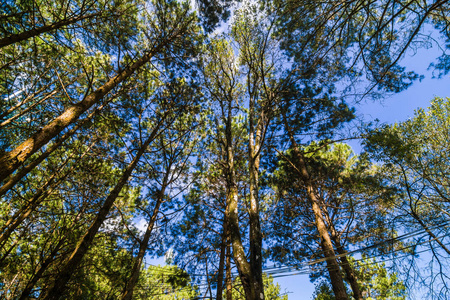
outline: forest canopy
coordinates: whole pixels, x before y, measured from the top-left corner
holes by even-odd
[[[381,124],[358,118],[361,101],[378,101],[407,89],[424,76],[402,63],[406,54],[437,47],[440,56],[429,64],[438,77],[446,77],[450,68],[448,50],[450,46],[450,1],[384,0],[378,1],[242,0],[188,1],[164,0],[6,0],[0,9],[0,299],[288,299],[285,288],[273,281],[278,277],[308,274],[316,286],[313,299],[408,299],[420,294],[432,299],[446,299],[450,296],[449,183],[450,98],[432,98],[429,108],[419,108],[411,119],[393,124]],[[357,140],[364,148],[355,154],[348,141]],[[154,266],[151,259],[164,256],[167,265]]]

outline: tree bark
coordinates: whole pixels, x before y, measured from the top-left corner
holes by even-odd
[[[247,300],[260,300],[259,296],[255,287],[255,279],[251,265],[247,260],[241,237],[239,226],[238,207],[238,195],[234,162],[234,158],[232,130],[232,104],[230,100],[228,103],[228,114],[226,118],[225,132],[226,138],[226,168],[225,172],[226,176],[227,200],[226,214],[228,215],[228,225],[230,232],[230,238],[233,251],[233,255],[244,290]]]
[[[323,217],[318,201],[311,184],[307,184],[307,192],[312,208],[315,218],[315,223],[321,240],[320,244],[326,261],[327,268],[330,278],[332,285],[333,291],[337,300],[344,300],[348,299],[343,279],[340,272],[340,268],[338,263],[336,259],[334,250],[329,233],[328,233],[326,224]],[[307,172],[306,167],[303,165],[302,170]]]
[[[226,300],[232,300],[232,284],[231,265],[231,251],[229,243],[229,236],[227,236],[226,256]]]
[[[331,235],[331,239],[332,239],[336,247],[337,252],[339,255],[341,263],[340,264],[344,271],[345,272],[347,281],[350,285],[353,293],[353,297],[357,300],[363,300],[362,292],[361,292],[356,275],[347,257],[347,253],[341,243],[340,234],[336,230],[332,222],[326,207],[324,207],[324,213],[328,222]]]
[[[37,158],[35,160],[19,170],[16,174],[9,179],[4,185],[0,187],[0,197],[2,196],[31,171],[44,160],[60,146],[61,146],[63,142],[71,136],[84,124],[88,121],[92,119],[92,117],[100,111],[106,104],[106,103],[97,108],[96,110],[90,113],[87,117],[82,120],[75,126],[64,134],[59,138],[51,145]]]
[[[303,181],[307,192],[307,196],[311,206],[315,219],[315,224],[319,234],[321,247],[323,252],[331,282],[333,291],[337,300],[347,300],[348,296],[346,290],[343,279],[340,273],[340,268],[336,258],[335,253],[319,203],[314,191],[314,187],[310,178],[303,155],[295,140],[294,135],[287,121],[287,116],[283,114],[285,128],[291,143],[293,149],[293,153],[296,160],[295,168],[298,174]]]
[[[134,263],[130,276],[124,290],[122,294],[122,300],[131,300],[134,290],[136,284],[138,280],[141,268],[142,263],[147,249],[149,240],[153,230],[159,211],[159,209],[164,197],[170,170],[168,170],[164,178],[162,187],[158,194],[154,209],[153,208],[152,216],[149,222],[145,233],[143,239],[140,243],[139,251]]]
[[[248,162],[250,178],[249,194],[250,206],[249,216],[250,230],[250,263],[252,270],[253,280],[253,284],[255,288],[255,293],[260,300],[264,300],[264,288],[262,276],[262,236],[259,215],[259,200],[258,193],[259,189],[258,187],[259,173],[260,153],[256,147],[256,142],[253,133],[253,117],[249,115],[250,123],[250,128],[248,152],[248,156],[249,162]],[[260,134],[258,127],[256,136]]]
[[[363,300],[363,297],[355,274],[349,262],[347,257],[347,253],[344,249],[340,243],[339,238],[335,239],[334,239],[336,246],[338,254],[340,255],[341,265],[344,270],[345,271],[347,280],[350,284],[351,288],[353,292],[353,297],[357,300]]]
[[[234,261],[237,267],[238,271],[245,294],[247,300],[259,300],[259,296],[256,294],[256,290],[254,284],[255,279],[252,273],[252,269],[250,263],[248,262],[242,242],[239,228],[238,211],[238,194],[237,189],[235,185],[231,183],[228,189],[228,195],[229,203],[228,207],[229,213],[229,221],[231,244],[232,244]]]
[[[331,224],[329,216],[326,210],[327,219],[329,220],[330,225],[331,237],[334,242],[337,251],[340,257],[341,265],[346,275],[347,280],[350,285],[353,292],[353,297],[357,300],[363,300],[363,298],[358,282],[356,275],[354,272],[352,267],[349,262],[347,257],[347,253],[341,243],[340,237],[335,228],[333,224]]]
[[[227,220],[226,209],[224,214],[223,221],[223,228],[221,244],[220,251],[219,265],[218,274],[217,285],[216,300],[222,300],[224,277],[223,279],[224,271],[225,259],[227,243]]]
[[[136,61],[118,74],[109,80],[101,87],[87,96],[81,101],[70,107],[63,113],[26,140],[20,145],[10,152],[4,154],[0,159],[0,183],[16,170],[21,164],[63,130],[69,125],[75,121],[85,112],[100,100],[108,93],[126,79],[130,77],[133,73],[149,61],[152,57],[184,32],[189,22],[185,22],[182,27],[175,31]]]
[[[19,34],[14,34],[4,38],[0,39],[0,48],[31,38],[39,35],[43,33],[62,28],[64,26],[76,23],[76,22],[101,15],[103,12],[99,12],[95,13],[86,15],[82,15],[75,17],[59,21],[52,24],[39,27],[23,32]]]

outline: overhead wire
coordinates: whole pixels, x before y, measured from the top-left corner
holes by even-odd
[[[427,231],[424,229],[417,229],[417,230],[389,239],[381,241],[377,243],[361,248],[346,252],[345,254],[339,254],[334,256],[333,258],[339,258],[345,256],[351,255],[356,253],[365,251],[370,249],[375,248],[387,243],[399,242],[408,238],[412,238],[416,236],[427,234]],[[302,263],[303,264],[310,264],[308,265],[316,264],[320,262],[324,262],[331,257],[325,257],[311,261]],[[431,230],[437,229],[442,227],[446,227],[450,225],[450,221],[442,223],[428,228]],[[324,252],[322,251],[314,252],[314,256],[319,256]],[[286,268],[293,268],[298,267],[298,263],[294,265],[286,266]],[[403,249],[398,249],[390,253],[395,252],[402,250]],[[278,269],[275,264],[273,268]],[[270,267],[269,267],[265,269],[270,269]],[[376,255],[379,256],[381,255]]]
[[[358,253],[381,246],[388,243],[393,243],[402,241],[422,235],[429,235],[425,229],[418,229],[393,238],[381,241],[377,243],[350,251],[343,254],[339,254],[332,257],[324,257],[319,259],[311,260],[298,264],[279,267],[275,264],[269,267],[263,268],[263,272],[269,275],[273,278],[279,278],[302,275],[307,275],[314,271],[324,271],[328,268],[325,266],[316,266],[330,258],[336,259]],[[383,256],[383,254],[373,255],[354,260],[360,266],[367,266],[375,264],[383,263],[410,256],[405,250],[417,247],[430,242],[450,236],[450,233],[446,233],[437,237],[414,243],[401,248],[397,248],[388,254],[393,255],[401,251],[405,255],[397,256],[393,256],[380,260],[376,260],[377,257]],[[208,280],[202,279],[199,284],[191,285],[168,292],[164,292],[151,295],[156,296],[170,294],[188,289],[196,288],[200,290],[211,285]],[[165,276],[182,276],[179,271],[173,270],[170,271],[166,270],[158,274]],[[430,230],[449,227],[450,221],[448,221],[428,228]],[[186,272],[189,277],[210,277],[213,275],[207,274],[190,274]],[[419,251],[414,251],[415,255],[430,251],[433,249],[427,248]],[[147,266],[154,268],[164,268],[146,263]],[[159,286],[154,286],[154,288],[163,287],[168,287],[163,284]],[[239,274],[234,273],[233,279]],[[323,251],[318,251],[315,255],[319,254]],[[315,265],[315,270],[310,269]],[[450,245],[450,242],[444,245]],[[339,264],[342,266],[342,262]]]
[[[318,259],[305,262],[299,264],[281,267],[274,265],[263,269],[263,271],[269,275],[275,275],[274,277],[284,273],[296,273],[290,275],[304,274],[308,274],[311,272],[310,267],[318,264],[332,258],[336,259],[369,249],[394,241],[399,241],[420,235],[427,234],[426,230],[416,230],[416,231],[405,234],[398,237],[382,241],[378,243],[351,251],[344,254],[339,254],[332,257],[325,257]],[[401,252],[410,248],[412,248],[449,236],[449,234],[445,234],[435,238],[426,240],[393,250],[390,254]],[[171,271],[165,270],[164,272],[160,272],[161,275],[174,276],[183,276],[175,270]],[[384,255],[382,254],[378,254],[376,255],[368,256],[363,259],[356,259],[355,262],[360,262],[369,259],[369,260]],[[213,275],[205,274],[191,274],[187,272],[190,277],[210,277]],[[374,263],[380,263],[394,260],[399,257],[393,257],[378,261]],[[448,226],[449,222],[437,225],[429,229],[432,229]],[[418,254],[429,251],[431,249],[425,249],[413,253]],[[150,267],[157,268],[164,268],[149,264],[145,264]],[[408,254],[401,256],[405,258]],[[234,276],[237,276],[235,272]],[[449,243],[445,245],[450,245]]]

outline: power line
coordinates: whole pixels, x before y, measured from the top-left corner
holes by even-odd
[[[344,254],[339,254],[332,257],[325,257],[318,259],[307,261],[300,264],[282,267],[276,267],[276,265],[262,269],[263,271],[269,275],[273,275],[274,278],[289,276],[302,275],[311,273],[310,267],[326,261],[326,260],[331,258],[336,259],[347,256],[380,246],[387,243],[399,242],[408,238],[412,238],[420,235],[427,234],[426,229],[420,229],[407,233],[394,238],[389,239],[361,248],[347,252]],[[392,251],[390,254],[400,252],[404,250],[416,247],[448,236],[448,234],[445,234],[438,237],[413,244]],[[170,276],[183,276],[175,271],[166,272],[166,271],[159,274]],[[429,228],[431,230],[448,226],[450,222],[446,222]],[[391,261],[397,258],[401,258],[409,255],[402,255],[404,256],[390,258],[375,262],[372,264]],[[190,277],[210,277],[213,275],[205,274],[191,274],[187,273]],[[374,255],[366,257],[366,259],[374,259],[382,255]],[[426,249],[415,253],[417,254],[429,251],[431,249]],[[364,259],[358,259],[354,262],[362,262]],[[314,253],[318,256],[322,251]],[[325,267],[321,267],[317,270],[323,269],[324,271]],[[158,266],[150,265],[152,267],[158,268]],[[233,273],[234,277],[238,275],[237,273]],[[284,273],[287,275],[280,275]],[[288,274],[293,272],[293,274]]]
[[[314,265],[327,260],[331,258],[335,259],[365,251],[370,249],[375,248],[387,243],[399,242],[408,238],[411,238],[428,233],[425,229],[419,229],[412,232],[407,233],[397,237],[386,240],[361,248],[355,250],[349,251],[344,254],[339,254],[332,257],[325,257],[318,259],[294,265],[283,267],[289,269],[295,268]],[[436,238],[424,242],[397,249],[391,252],[392,253],[398,252],[410,248],[415,247],[421,244],[438,239]],[[450,222],[446,222],[441,224],[430,227],[429,230],[431,230],[443,227],[450,225]],[[323,253],[323,251],[318,251],[312,255],[317,256]],[[375,255],[368,258],[373,258],[382,255]],[[273,269],[277,270],[281,269],[274,266]],[[267,268],[263,270],[269,270],[273,268]],[[445,237],[448,235],[446,234],[440,237]]]

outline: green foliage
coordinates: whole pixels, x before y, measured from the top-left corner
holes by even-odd
[[[331,144],[314,142],[303,148],[307,169],[318,198],[322,212],[328,224],[328,231],[341,240],[341,244],[347,247],[361,247],[390,238],[394,233],[388,225],[390,207],[395,195],[395,189],[389,188],[376,171],[376,167],[368,159],[365,155],[355,155],[349,145],[339,143]],[[276,167],[270,181],[276,193],[276,206],[271,209],[272,217],[269,221],[270,227],[270,252],[272,259],[282,262],[301,261],[317,258],[317,253],[322,253],[320,246],[318,233],[312,209],[307,199],[307,192],[305,183],[299,177],[293,151],[288,151],[279,155],[275,161]],[[325,268],[314,268],[311,277],[315,279],[323,274]],[[390,250],[392,245],[385,245],[374,250],[379,253],[384,253]]]
[[[335,298],[331,287],[330,284],[324,281],[322,281],[318,284],[316,284],[314,293],[313,294],[313,299],[316,300],[335,300]]]
[[[263,275],[264,289],[265,299],[270,300],[288,300],[288,295],[281,293],[281,289],[278,283],[274,284],[272,276],[268,275],[264,273]],[[241,300],[246,300],[244,293],[239,277],[236,277],[233,283],[232,295],[232,299]],[[224,300],[225,296],[226,292],[224,292]]]
[[[277,24],[277,34],[282,37],[281,47],[295,61],[295,71],[301,76],[306,76],[319,83],[318,85],[334,87],[334,83],[344,77],[352,81],[363,75],[370,81],[369,92],[373,92],[374,87],[390,92],[398,92],[410,86],[413,82],[421,77],[412,71],[408,71],[399,64],[399,59],[405,49],[409,47],[413,40],[420,40],[416,33],[424,24],[413,21],[415,17],[405,11],[404,6],[398,6],[390,2],[375,2],[367,3],[363,1],[343,2],[330,1],[322,2],[306,0],[297,1],[285,0],[274,0],[275,6],[281,10]],[[428,12],[416,3],[408,3],[410,9],[417,9],[416,13],[426,18]],[[403,35],[399,34],[399,28],[410,38],[405,40]],[[395,21],[399,25],[395,28],[387,25]],[[347,92],[355,87],[347,86]]]
[[[395,220],[395,226],[405,232],[418,231],[407,243],[414,245],[423,239],[429,240],[429,244],[421,246],[411,246],[406,250],[415,256],[420,249],[433,249],[434,253],[444,253],[448,255],[450,251],[447,246],[448,242],[448,227],[449,192],[448,185],[450,170],[449,162],[450,158],[450,150],[448,141],[450,122],[450,99],[435,98],[428,109],[418,109],[415,113],[414,117],[406,121],[377,129],[369,133],[365,145],[370,155],[381,163],[380,174],[395,189],[398,196],[394,204],[399,213]],[[439,273],[448,268],[448,261],[440,260],[430,262],[430,271]],[[438,280],[427,280],[420,282],[432,290],[447,284]],[[411,261],[405,260],[405,265],[410,265]],[[409,259],[415,259],[412,255]]]
[[[398,274],[395,272],[389,272],[384,263],[377,263],[375,259],[367,257],[367,255],[363,254],[361,259],[357,260],[351,257],[348,257],[351,266],[357,279],[363,298],[367,300],[404,300],[407,296],[406,287],[402,281],[398,279]],[[316,284],[316,288],[312,298],[315,300],[334,300],[335,298],[329,283],[325,281],[321,281],[320,283]],[[348,294],[351,295],[348,283],[347,284]]]
[[[175,266],[161,266],[150,266],[146,269],[142,270],[140,278],[134,294],[134,299],[148,299],[155,300],[159,299],[164,300],[189,299],[195,300],[199,296],[198,287],[192,286],[189,275],[184,271]]]
[[[219,22],[227,21],[230,15],[230,8],[235,2],[239,2],[239,0],[212,0],[214,1],[208,0],[196,0],[196,4],[198,5],[199,9],[200,18],[202,22],[203,27],[206,32],[211,32],[221,23]]]
[[[364,299],[371,300],[379,299],[382,300],[405,300],[407,295],[406,291],[406,287],[402,281],[398,279],[398,274],[395,272],[388,272],[384,263],[377,263],[375,259],[372,259],[363,254],[361,259],[356,261],[352,258],[350,261],[354,268]]]

